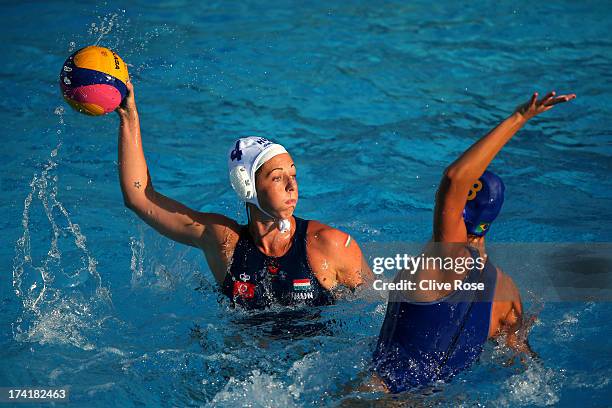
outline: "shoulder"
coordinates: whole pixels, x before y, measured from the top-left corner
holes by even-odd
[[[218,213],[196,212],[194,218],[194,222],[199,223],[205,226],[204,232],[202,235],[199,243],[201,247],[219,243],[236,242],[239,236],[241,228],[241,225],[234,220],[228,217]]]
[[[205,226],[195,241],[195,245],[203,251],[206,257],[207,262],[216,280],[219,284],[223,283],[237,243],[239,239],[241,227],[235,220],[220,214],[214,213],[196,212],[193,218],[193,223]]]
[[[309,246],[327,253],[335,253],[340,249],[349,247],[352,239],[349,234],[338,229],[334,228],[315,220],[310,220],[308,225],[307,234],[307,242]]]
[[[314,258],[322,257],[332,262],[338,270],[350,270],[362,268],[363,256],[361,249],[356,241],[348,233],[316,221],[310,221],[307,232],[307,240],[308,256]]]
[[[310,221],[307,232],[307,255],[313,271],[318,278],[325,280],[324,275],[332,274],[332,286],[340,284],[349,288],[355,288],[364,282],[363,276],[369,275],[369,268],[363,258],[361,250],[358,245],[348,233],[316,221]]]

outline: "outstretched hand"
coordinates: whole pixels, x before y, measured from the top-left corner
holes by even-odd
[[[554,105],[572,100],[577,96],[574,94],[569,94],[557,96],[556,95],[555,91],[551,91],[538,101],[538,92],[534,93],[528,102],[522,104],[517,107],[515,112],[522,116],[526,121],[541,113],[553,108]]]
[[[136,106],[135,101],[133,84],[131,82],[131,78],[128,77],[126,84],[127,91],[125,96],[116,111],[120,115],[126,115],[136,110]]]

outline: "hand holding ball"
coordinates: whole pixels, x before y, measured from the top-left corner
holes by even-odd
[[[90,46],[74,52],[65,62],[60,73],[60,85],[64,99],[76,110],[83,113],[95,116],[106,114],[115,110],[120,104],[127,92],[126,84],[129,76],[126,64],[116,53],[107,48],[96,46]]]

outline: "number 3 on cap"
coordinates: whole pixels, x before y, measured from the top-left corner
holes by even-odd
[[[469,200],[473,200],[476,197],[477,193],[478,192],[482,190],[482,182],[479,180],[477,180],[472,186],[469,191],[467,198],[468,202]]]

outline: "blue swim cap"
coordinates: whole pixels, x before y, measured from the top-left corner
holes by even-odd
[[[488,232],[490,224],[493,222],[500,212],[504,199],[505,186],[501,179],[496,175],[489,171],[485,171],[481,177],[471,186],[468,196],[466,205],[463,211],[463,215],[468,235],[483,236]]]

